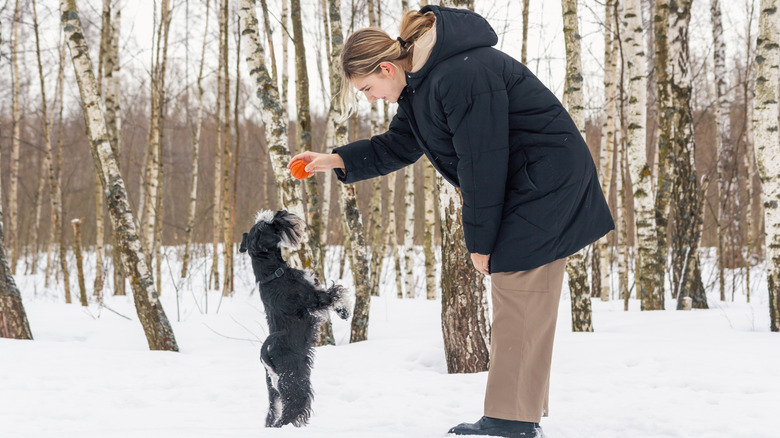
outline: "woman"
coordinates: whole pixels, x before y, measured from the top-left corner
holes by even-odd
[[[540,436],[539,419],[546,414],[554,330],[566,258],[615,228],[588,148],[571,118],[554,95],[522,64],[493,47],[498,37],[485,19],[471,11],[432,6],[405,13],[399,38],[393,39],[376,27],[355,31],[346,41],[341,59],[344,89],[341,100],[348,116],[354,103],[354,88],[371,101],[379,99],[398,103],[398,110],[386,133],[333,149],[333,154],[303,153],[292,158],[306,160],[308,172],[334,170],[344,184],[387,174],[417,161],[424,153],[446,181],[460,188],[463,199],[462,219],[466,243],[476,270],[492,277],[493,316],[490,362],[483,417],[475,423],[462,423],[449,431],[457,435]]]

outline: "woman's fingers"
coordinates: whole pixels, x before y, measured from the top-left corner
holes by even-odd
[[[476,270],[477,270],[485,275],[490,275],[488,266],[489,264],[489,259],[490,255],[486,255],[473,253],[471,255],[472,262]]]
[[[292,163],[298,160],[301,160],[305,162],[309,163],[314,159],[313,155],[319,155],[312,152],[306,151],[293,156],[287,166],[289,168],[290,168]]]

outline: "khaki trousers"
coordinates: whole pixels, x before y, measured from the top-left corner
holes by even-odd
[[[490,360],[484,410],[484,415],[489,417],[538,423],[543,415],[547,417],[550,372],[554,337],[559,303],[566,261],[565,257],[532,270],[492,274],[493,321],[491,335]]]

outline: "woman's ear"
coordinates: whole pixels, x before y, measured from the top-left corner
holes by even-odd
[[[382,73],[391,79],[394,79],[395,75],[397,72],[395,65],[389,62],[381,62],[380,66]]]

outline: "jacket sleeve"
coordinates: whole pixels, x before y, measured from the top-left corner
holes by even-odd
[[[452,138],[452,142],[458,158],[457,174],[463,199],[462,220],[467,249],[470,253],[488,254],[492,253],[501,223],[508,169],[509,145],[508,114],[509,110],[508,97],[503,80],[489,72],[469,72],[466,68],[455,87],[440,86],[441,103]],[[471,86],[462,86],[470,82]]]
[[[336,175],[342,183],[351,183],[387,174],[414,163],[420,158],[423,153],[412,133],[406,116],[400,106],[390,125],[388,131],[382,134],[374,136],[370,139],[361,140],[333,149],[333,153],[338,153],[345,163],[345,170],[335,169]]]

